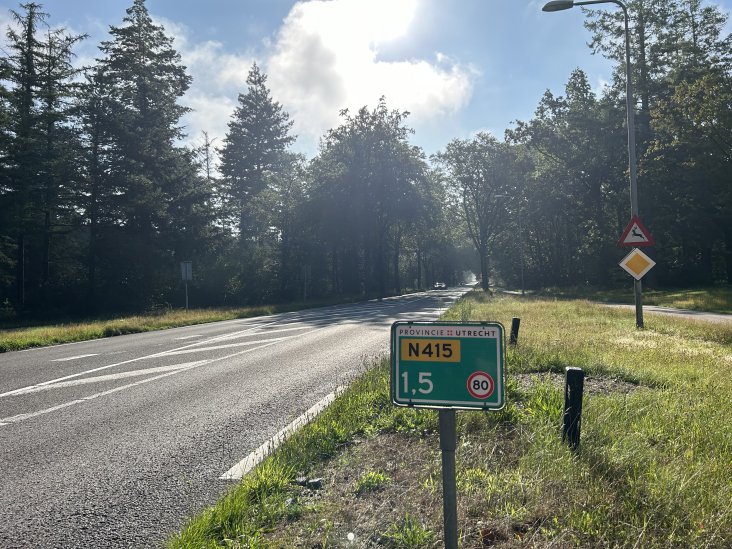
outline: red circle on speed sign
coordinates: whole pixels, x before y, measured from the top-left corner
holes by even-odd
[[[495,386],[493,378],[488,374],[484,372],[475,372],[468,377],[467,387],[469,392],[475,399],[486,399],[494,392]]]

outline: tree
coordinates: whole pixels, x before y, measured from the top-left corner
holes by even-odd
[[[97,85],[109,91],[100,114],[105,143],[104,176],[107,188],[111,189],[105,208],[115,229],[107,232],[106,245],[100,252],[104,253],[105,269],[110,275],[105,282],[119,299],[118,305],[130,301],[142,304],[159,299],[167,290],[175,272],[175,256],[186,256],[196,249],[196,239],[207,237],[213,214],[209,183],[199,175],[199,167],[192,152],[175,144],[184,134],[179,122],[182,115],[191,110],[177,103],[190,85],[191,79],[173,45],[173,39],[166,36],[163,27],[153,24],[143,0],[135,0],[123,21],[124,25],[110,28],[111,40],[103,42],[100,48],[104,56],[99,62]]]
[[[498,142],[496,138],[484,132],[479,132],[474,139],[462,140],[454,139],[446,147],[444,152],[439,152],[432,157],[435,162],[446,170],[449,184],[461,206],[463,218],[470,236],[480,256],[482,287],[488,292],[490,274],[488,260],[494,242],[504,228],[506,220],[506,211],[497,195],[513,192],[517,180],[514,168],[515,159],[507,144]]]
[[[323,202],[323,225],[335,257],[340,246],[345,257],[347,286],[356,292],[360,259],[362,258],[363,293],[369,298],[375,284],[380,298],[386,294],[388,270],[388,253],[392,241],[390,233],[395,224],[406,220],[417,182],[424,177],[426,170],[422,149],[408,145],[407,137],[413,131],[403,123],[408,113],[388,109],[383,96],[374,110],[363,107],[353,116],[346,109],[340,113],[344,120],[339,127],[330,130],[322,140],[320,153],[313,163],[314,178],[321,183],[316,192]],[[399,247],[401,236],[395,233],[394,246]]]
[[[237,106],[228,125],[229,129],[220,151],[221,163],[219,169],[224,178],[227,193],[231,199],[238,202],[241,208],[240,219],[240,237],[243,243],[253,228],[249,226],[247,207],[252,198],[265,188],[266,176],[278,168],[282,154],[296,137],[288,134],[293,123],[280,104],[273,100],[266,85],[267,78],[255,63],[249,73],[247,80],[248,90],[246,94],[239,94]]]
[[[540,209],[524,217],[527,221],[527,246],[535,252],[534,258],[542,267],[538,274],[544,284],[567,284],[570,271],[575,273],[578,281],[603,285],[607,283],[612,263],[614,247],[613,235],[621,233],[629,217],[628,186],[625,173],[627,153],[627,136],[617,95],[609,88],[599,100],[592,91],[585,73],[578,68],[572,74],[566,86],[565,96],[556,97],[548,91],[541,100],[534,119],[528,122],[518,121],[515,129],[507,131],[509,141],[526,145],[536,164],[532,185],[526,188],[527,206],[537,205]],[[541,219],[546,229],[531,231],[532,224]],[[553,230],[564,231],[563,238],[551,238]],[[580,267],[570,267],[570,262],[581,257]],[[556,248],[565,246],[574,250]]]
[[[12,137],[7,143],[7,168],[8,182],[4,199],[4,211],[12,220],[12,231],[16,237],[16,265],[17,307],[24,310],[29,277],[26,268],[26,251],[30,242],[37,259],[34,264],[40,266],[33,275],[34,287],[46,288],[50,281],[51,233],[67,234],[79,226],[74,206],[76,174],[75,170],[78,138],[71,124],[71,103],[76,91],[73,79],[77,72],[72,66],[73,46],[86,36],[67,36],[64,29],[50,30],[46,21],[48,16],[38,3],[21,4],[24,13],[10,12],[20,30],[8,29],[7,35],[10,54],[3,62],[5,74],[12,86],[7,105],[11,114],[8,126]],[[46,293],[34,292],[34,307],[48,307]],[[41,25],[48,28],[44,35],[40,30]]]

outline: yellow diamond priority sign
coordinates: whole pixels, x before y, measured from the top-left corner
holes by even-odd
[[[637,280],[640,280],[650,269],[654,267],[656,263],[645,254],[635,247],[620,263],[621,267]]]

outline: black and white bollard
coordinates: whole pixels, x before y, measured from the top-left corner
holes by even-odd
[[[580,443],[581,421],[582,405],[584,381],[584,372],[581,368],[573,367],[565,367],[565,388],[564,409],[562,427],[562,440],[566,442],[574,450],[578,448]]]

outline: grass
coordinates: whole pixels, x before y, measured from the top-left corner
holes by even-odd
[[[392,480],[381,471],[368,471],[357,480],[355,484],[355,492],[360,493],[379,490]]]
[[[643,297],[643,304],[711,312],[732,314],[732,285],[720,284],[703,288],[679,289],[648,290],[644,288]],[[604,289],[575,287],[571,288],[550,288],[531,293],[534,295],[575,299],[586,299],[594,301],[634,304],[634,297],[632,286],[629,282],[626,289]]]
[[[727,548],[732,540],[732,327],[649,315],[644,331],[635,329],[633,312],[606,308],[588,302],[506,296],[489,297],[476,290],[443,314],[446,319],[498,320],[508,327],[511,317],[522,318],[518,347],[508,350],[508,407],[500,413],[462,412],[458,413],[458,514],[462,548],[494,547]],[[442,528],[440,456],[435,412],[396,408],[388,401],[388,362],[381,361],[333,402],[331,407],[298,433],[212,507],[193,519],[168,543],[170,548],[261,547],[439,547]],[[583,367],[588,376],[624,380],[636,385],[635,391],[584,394],[581,447],[573,452],[561,443],[559,429],[563,395],[560,387],[531,377],[533,373],[560,372],[569,365]],[[326,478],[324,490],[315,492],[290,484],[291,477],[302,474]],[[378,490],[354,491],[370,471],[381,472],[392,481],[381,484]]]
[[[288,304],[259,306],[255,307],[190,309],[188,313],[180,309],[166,309],[160,312],[109,319],[94,320],[28,327],[0,331],[0,352],[14,351],[58,344],[76,342],[122,335],[152,331],[241,318],[247,318],[356,301],[359,298],[341,298]]]

